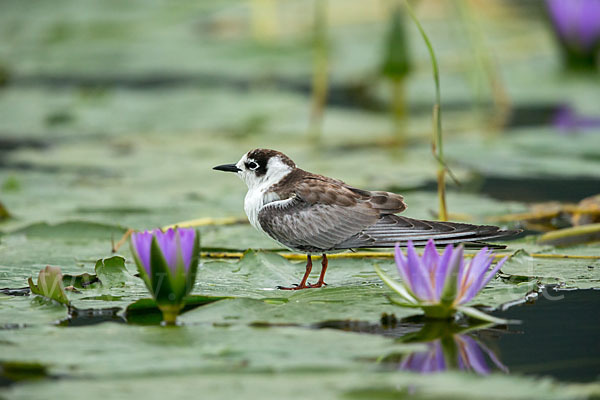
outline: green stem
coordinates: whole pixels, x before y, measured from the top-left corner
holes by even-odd
[[[400,146],[404,146],[404,140],[402,132],[402,122],[404,118],[405,114],[404,87],[404,80],[400,78],[396,78],[392,80],[393,95],[392,106],[393,110],[392,110],[394,122],[394,132],[397,142]]]
[[[434,135],[433,145],[436,156],[438,167],[438,189],[439,213],[439,220],[443,221],[447,221],[447,211],[445,193],[445,176],[446,170],[443,149],[442,124],[441,105],[441,97],[439,71],[437,60],[431,43],[428,37],[407,0],[404,3],[412,20],[413,20],[425,42],[429,52],[432,64],[436,99],[433,109]]]
[[[163,305],[158,305],[158,306],[162,313],[163,317],[163,323],[168,326],[172,326],[176,325],[176,320],[178,315],[180,311],[183,307],[183,304],[167,304]]]

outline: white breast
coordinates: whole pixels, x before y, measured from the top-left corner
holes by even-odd
[[[274,157],[269,160],[267,166],[267,175],[258,178],[253,171],[249,171],[244,168],[244,162],[247,160],[245,155],[238,163],[238,168],[242,169],[240,176],[248,186],[248,191],[245,198],[244,205],[245,212],[251,224],[259,231],[264,232],[258,220],[258,215],[262,207],[266,204],[281,200],[279,195],[270,190],[273,186],[278,183],[288,174],[292,171],[291,167],[283,163],[279,157]]]
[[[245,212],[252,226],[258,230],[264,232],[258,220],[258,215],[261,208],[266,204],[280,200],[280,197],[276,193],[272,192],[266,193],[266,189],[257,188],[253,190],[249,189],[245,197],[244,206]]]

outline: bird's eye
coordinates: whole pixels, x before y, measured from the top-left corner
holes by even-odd
[[[256,162],[252,161],[246,163],[246,167],[250,170],[256,170],[259,166]]]

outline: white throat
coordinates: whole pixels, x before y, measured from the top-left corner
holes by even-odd
[[[246,170],[243,166],[246,160],[246,155],[238,162],[237,167],[244,170],[239,174],[242,179],[248,185],[248,191],[245,197],[244,208],[246,214],[253,227],[260,231],[263,231],[258,220],[258,215],[261,208],[266,204],[280,200],[280,198],[275,192],[269,192],[270,188],[279,182],[292,171],[291,167],[283,162],[279,157],[274,157],[269,160],[267,166],[267,172],[262,176],[258,176],[252,171]]]

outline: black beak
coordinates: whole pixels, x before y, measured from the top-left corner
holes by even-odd
[[[237,172],[235,173],[242,171],[234,164],[223,164],[225,165],[221,165],[213,167],[213,170],[216,170],[228,172]]]

